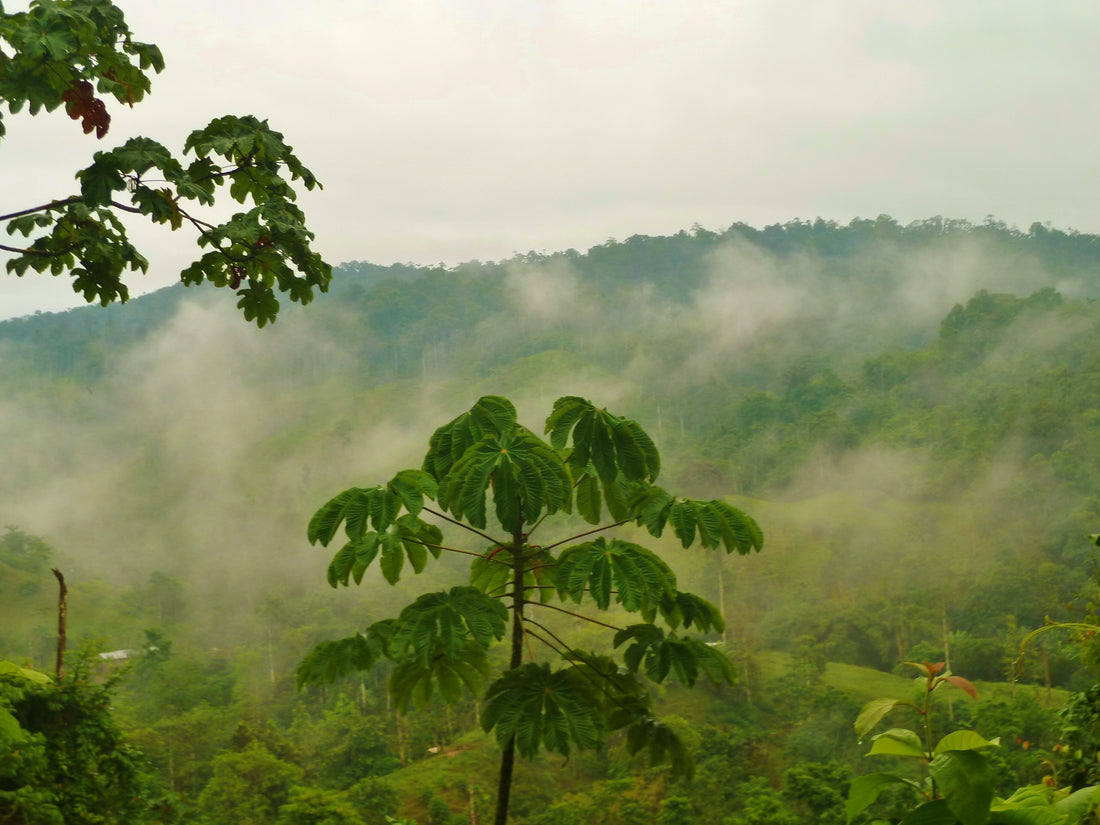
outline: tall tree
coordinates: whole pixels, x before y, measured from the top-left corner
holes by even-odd
[[[142,215],[175,231],[185,224],[196,231],[199,247],[209,249],[180,275],[185,284],[211,283],[237,291],[244,316],[262,326],[275,319],[279,308],[276,290],[303,304],[313,299],[315,288],[326,291],[332,268],[309,246],[314,236],[306,227],[304,214],[295,204],[294,180],[309,190],[320,185],[279,133],[254,116],[225,116],[190,134],[182,150],[192,158],[183,161],[153,139],[135,136],[116,148],[95,153],[92,164],[76,173],[80,191],[47,202],[0,213],[8,234],[32,239],[17,245],[0,244],[0,249],[16,255],[6,263],[7,271],[21,277],[28,271],[72,274],[74,290],[104,305],[130,296],[123,273],[148,270],[148,260],[130,243],[120,213]],[[108,0],[32,0],[27,12],[6,13],[0,4],[0,104],[6,103],[10,113],[64,110],[85,132],[102,140],[108,133],[111,121],[107,99],[131,106],[141,101],[151,88],[149,71],[160,73],[165,63],[157,46],[135,41],[120,9]],[[201,208],[214,206],[216,190],[228,181],[230,198],[251,208],[217,225],[204,219]],[[6,133],[0,116],[0,142]]]
[[[376,558],[386,581],[395,585],[408,563],[417,574],[444,551],[471,556],[469,584],[419,596],[395,618],[374,623],[365,633],[319,645],[298,667],[299,684],[334,679],[387,658],[396,664],[388,686],[399,710],[426,703],[436,690],[448,703],[458,701],[465,688],[479,692],[490,672],[486,649],[507,637],[509,666],[485,691],[482,725],[502,747],[496,814],[496,825],[506,822],[515,755],[531,758],[544,749],[568,755],[572,748],[598,748],[612,730],[625,730],[630,753],[646,748],[655,763],[667,759],[675,772],[691,773],[691,758],[673,732],[653,716],[651,698],[641,674],[659,683],[671,675],[690,687],[702,672],[716,682],[732,681],[733,666],[723,652],[682,631],[719,632],[725,627],[719,609],[700,597],[679,590],[674,572],[657,554],[631,541],[594,535],[634,522],[659,537],[668,525],[686,548],[695,542],[745,554],[761,548],[763,534],[751,517],[719,500],[705,501],[676,497],[655,484],[661,463],[653,441],[635,421],[611,414],[580,397],[559,398],[545,424],[549,444],[518,422],[515,407],[506,398],[487,396],[433,434],[421,469],[401,470],[385,485],[345,490],[323,506],[309,523],[308,540],[329,546],[343,527],[346,539],[327,568],[331,586],[359,583]],[[573,648],[546,620],[549,614],[567,615],[614,631],[613,646],[623,648],[623,668],[611,657]],[[563,538],[542,538],[547,517],[575,512],[594,528]],[[425,515],[466,530],[488,546],[480,553],[445,544],[442,530]],[[603,612],[613,606],[641,619],[623,628],[561,605],[588,604]],[[536,643],[556,664],[535,653]]]

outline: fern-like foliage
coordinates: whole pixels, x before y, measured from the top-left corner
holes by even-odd
[[[596,690],[578,671],[570,666],[553,672],[548,664],[529,663],[508,671],[490,686],[486,694],[487,703],[482,716],[482,727],[486,732],[493,731],[498,742],[503,746],[514,735],[517,750],[524,758],[533,758],[544,748],[568,756],[573,746],[583,749],[597,748],[602,742],[604,727],[600,701]]]

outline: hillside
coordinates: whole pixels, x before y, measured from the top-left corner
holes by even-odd
[[[324,576],[331,553],[308,546],[304,532],[313,510],[342,488],[376,483],[421,460],[430,432],[484,394],[506,394],[529,419],[560,395],[582,395],[640,422],[662,448],[662,482],[698,498],[724,497],[753,515],[765,530],[764,552],[745,558],[682,548],[671,536],[654,543],[687,588],[721,605],[727,626],[722,640],[742,675],[739,686],[697,696],[665,695],[665,712],[683,719],[712,763],[694,790],[673,787],[624,758],[578,757],[561,792],[579,812],[631,801],[649,818],[669,795],[705,799],[707,783],[759,761],[774,788],[793,764],[859,759],[847,736],[860,702],[849,667],[889,674],[903,661],[951,659],[953,670],[977,680],[1003,681],[1023,634],[1051,619],[1079,619],[1093,608],[1093,549],[1083,537],[1100,526],[1100,238],[1033,225],[1026,234],[992,221],[979,226],[935,219],[904,226],[884,217],[842,226],[822,221],[610,241],[594,248],[441,269],[349,263],[338,268],[333,290],[308,307],[286,307],[273,328],[258,330],[242,323],[225,296],[175,287],[107,309],[96,307],[0,322],[0,523],[13,526],[0,540],[0,658],[48,667],[54,638],[52,564],[71,581],[71,636],[98,649],[140,649],[154,638],[171,643],[172,656],[147,666],[142,689],[123,687],[121,713],[172,789],[197,801],[224,755],[259,749],[344,794],[355,784],[326,758],[342,730],[358,744],[359,777],[381,777],[434,746],[455,752],[455,764],[478,749],[475,702],[400,722],[392,716],[379,675],[325,692],[294,693],[294,667],[313,646],[394,613],[416,592],[455,583],[457,566],[442,563],[392,589],[371,571],[362,588],[330,590]],[[1031,649],[1022,684],[1079,691],[1094,681],[1071,638],[1046,634]],[[455,813],[480,791],[448,775],[440,793]],[[25,536],[42,537],[48,553],[15,552]],[[430,794],[405,808],[429,822]],[[827,662],[822,678],[807,676],[806,663]]]

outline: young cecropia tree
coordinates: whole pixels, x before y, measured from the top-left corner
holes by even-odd
[[[182,150],[192,158],[182,161],[161,144],[147,137],[134,137],[115,148],[95,153],[92,164],[76,173],[80,191],[42,204],[7,210],[0,204],[0,222],[9,234],[28,239],[17,245],[0,244],[0,250],[15,254],[6,263],[7,271],[21,277],[28,271],[73,275],[73,290],[104,305],[130,296],[123,272],[148,270],[148,260],[131,244],[121,214],[139,215],[175,230],[187,225],[197,233],[198,246],[208,250],[180,275],[188,286],[206,281],[235,291],[244,317],[262,327],[279,313],[277,290],[304,304],[329,286],[332,268],[309,246],[314,236],[307,228],[291,182],[300,180],[306,190],[321,186],[279,134],[255,116],[225,116],[190,134]],[[0,100],[13,115],[26,107],[31,116],[63,107],[70,118],[101,140],[108,134],[111,120],[106,99],[133,107],[151,90],[149,71],[160,73],[165,63],[157,46],[135,41],[120,9],[108,0],[32,0],[28,12],[6,13],[0,2]],[[230,198],[251,207],[217,224],[205,220],[201,209],[214,206],[217,189],[228,182]],[[0,114],[0,143],[6,133]]]
[[[671,675],[690,687],[702,672],[715,682],[731,682],[733,665],[721,651],[684,632],[721,632],[724,619],[712,603],[678,589],[675,574],[657,554],[633,542],[597,534],[634,522],[658,537],[668,526],[686,549],[695,542],[743,554],[762,548],[762,533],[752,517],[719,500],[705,501],[676,497],[655,484],[660,468],[659,454],[651,439],[635,421],[616,416],[579,397],[559,398],[545,424],[548,443],[518,422],[515,407],[506,398],[487,396],[433,434],[421,469],[401,470],[385,485],[345,490],[320,508],[309,523],[308,540],[328,547],[343,529],[345,537],[327,569],[331,586],[359,583],[376,558],[386,581],[396,584],[408,563],[417,574],[444,551],[471,556],[469,583],[420,596],[393,618],[374,623],[363,633],[318,645],[298,667],[298,685],[333,680],[388,658],[395,664],[388,688],[399,711],[427,702],[436,691],[447,702],[456,702],[466,689],[478,694],[491,674],[486,649],[505,639],[511,650],[507,669],[486,688],[481,722],[502,747],[496,817],[498,825],[506,822],[515,755],[530,759],[544,749],[568,755],[572,748],[600,748],[609,733],[622,730],[631,754],[646,748],[653,762],[669,761],[674,772],[690,773],[693,763],[672,730],[653,717],[650,693],[641,675],[659,683]],[[613,646],[622,649],[622,666],[610,656],[576,649],[549,626],[543,613],[567,614],[614,631]],[[477,536],[487,544],[481,553],[448,545],[438,524],[423,520],[426,515]],[[595,528],[561,538],[549,536],[548,516],[576,514]],[[572,603],[606,612],[614,603],[640,620],[621,628],[563,605]]]

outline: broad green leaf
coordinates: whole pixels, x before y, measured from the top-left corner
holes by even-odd
[[[891,755],[921,758],[927,758],[918,735],[909,729],[893,728],[872,738],[872,746],[867,755]]]
[[[1083,788],[1054,803],[1053,808],[1057,813],[1066,817],[1069,823],[1082,822],[1088,814],[1100,807],[1100,786],[1094,786]]]
[[[881,720],[889,711],[899,704],[899,700],[883,698],[870,701],[863,707],[854,725],[857,740],[861,741]]]
[[[7,744],[17,744],[26,740],[27,734],[12,713],[7,709],[0,705],[0,743]]]
[[[996,742],[989,741],[974,731],[968,730],[959,730],[945,735],[934,747],[933,756],[949,751],[974,750],[997,746]]]
[[[934,758],[929,767],[931,775],[951,810],[964,825],[983,825],[988,819],[994,795],[996,778],[992,767],[984,756],[973,750],[944,751]]]
[[[874,803],[885,788],[895,784],[903,784],[914,785],[912,781],[892,774],[884,773],[873,773],[853,778],[850,784],[848,798],[846,804],[846,821],[849,823],[869,806]]]
[[[674,629],[682,625],[689,628],[693,626],[701,632],[715,631],[720,632],[725,628],[724,621],[718,608],[707,600],[693,594],[679,591],[670,597],[667,593],[660,600],[660,613],[670,627]],[[648,611],[643,611],[643,617],[650,622],[655,614]]]
[[[23,680],[33,682],[37,684],[49,684],[52,680],[48,674],[29,668],[25,668],[5,660],[0,660],[0,677],[16,677]]]
[[[900,825],[956,825],[959,821],[944,799],[937,799],[920,805],[902,819]]]
[[[601,512],[601,498],[599,481],[597,477],[585,472],[576,486],[576,500],[578,513],[590,524],[599,524]]]

